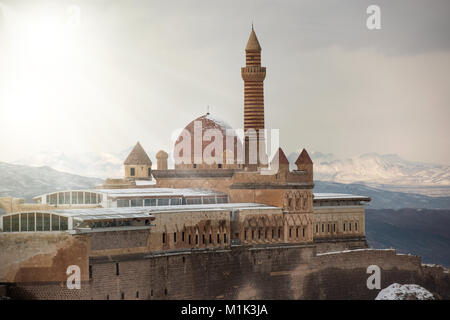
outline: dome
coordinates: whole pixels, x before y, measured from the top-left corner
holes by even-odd
[[[164,159],[168,158],[168,153],[163,150],[161,150],[157,152],[156,157],[158,159]]]
[[[213,157],[221,157],[225,154],[230,154],[232,150],[227,150],[227,140],[231,139],[233,148],[234,158],[234,162],[236,163],[238,147],[242,149],[242,145],[238,137],[235,136],[235,131],[224,121],[212,116],[208,113],[199,117],[189,123],[178,137],[175,143],[174,159],[177,161],[177,157],[181,162],[181,158],[187,159],[191,159],[190,163],[184,163],[184,167],[190,167],[195,163],[197,168],[207,168],[205,161],[198,163],[194,160],[194,143],[195,133],[199,134],[201,131],[201,138],[198,139],[201,141],[203,160],[206,160],[209,155]],[[222,146],[222,150],[215,150],[212,144],[207,150],[208,146],[214,142],[217,134],[219,130],[223,137]],[[190,150],[191,156],[184,155],[185,150],[183,148],[184,135],[190,139]],[[217,163],[212,166],[217,169]],[[226,163],[223,159],[220,163]],[[194,129],[194,127],[199,129]],[[209,159],[211,161],[215,160]]]

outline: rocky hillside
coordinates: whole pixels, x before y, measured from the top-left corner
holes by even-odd
[[[375,248],[395,248],[401,253],[409,253],[421,256],[424,263],[441,264],[450,268],[450,210],[409,209],[391,210],[380,210],[366,209],[366,234],[369,245]]]

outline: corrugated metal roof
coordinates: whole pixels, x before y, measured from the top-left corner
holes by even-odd
[[[314,193],[314,200],[353,200],[370,201],[370,197],[349,194],[329,193]]]
[[[155,214],[161,213],[203,211],[245,210],[258,210],[277,209],[281,210],[280,208],[256,203],[228,203],[224,204],[210,204],[188,205],[161,206],[147,207],[133,207],[111,208],[91,208],[69,209],[41,210],[42,211],[72,218],[83,221],[94,220],[128,219],[133,218],[148,218]],[[34,212],[34,210],[30,210],[30,212]]]

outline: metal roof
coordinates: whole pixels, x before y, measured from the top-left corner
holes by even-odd
[[[87,192],[105,194],[109,196],[114,198],[121,197],[173,197],[177,196],[182,197],[190,197],[213,196],[226,196],[226,194],[221,192],[206,189],[188,188],[126,188],[122,189],[97,189],[75,190],[71,190],[57,191],[37,196],[32,199],[38,199],[52,194],[70,192]]]
[[[138,218],[149,218],[153,217],[153,214],[164,213],[176,213],[198,211],[209,211],[240,210],[258,210],[277,209],[281,210],[280,208],[256,203],[226,203],[224,204],[210,204],[188,205],[159,206],[147,207],[132,207],[110,208],[94,208],[60,209],[36,210],[30,210],[8,214],[9,215],[32,212],[38,212],[49,213],[72,218],[76,220],[84,221],[99,220],[127,219]]]
[[[331,193],[314,193],[314,200],[351,200],[370,201],[371,199],[372,198],[366,196],[362,196],[349,194]]]

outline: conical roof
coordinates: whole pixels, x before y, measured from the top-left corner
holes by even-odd
[[[278,164],[283,165],[289,165],[289,162],[285,154],[281,148],[279,148],[276,153],[274,157],[273,158],[271,163],[273,163],[278,160]]]
[[[303,149],[296,161],[295,164],[313,164],[313,163],[309,155],[306,150],[307,149]]]
[[[245,48],[246,51],[261,51],[261,47],[258,40],[255,32],[254,31],[253,26],[247,44]]]
[[[126,159],[124,163],[124,165],[147,165],[151,167],[152,163],[150,159],[145,151],[138,141],[137,143]]]

